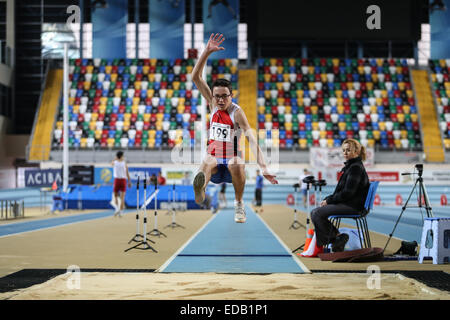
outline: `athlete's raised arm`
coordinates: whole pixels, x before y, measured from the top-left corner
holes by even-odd
[[[202,72],[205,65],[210,54],[217,51],[226,50],[221,45],[225,39],[222,34],[216,33],[218,34],[211,34],[210,38],[204,50],[200,56],[196,64],[193,69],[192,74],[192,80],[196,85],[202,95],[207,101],[210,106],[212,102],[212,93],[206,81],[202,77]]]

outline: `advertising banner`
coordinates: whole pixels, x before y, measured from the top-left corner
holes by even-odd
[[[214,53],[214,59],[233,58],[238,58],[238,34],[239,12],[239,0],[203,0],[203,9],[204,37],[206,43],[208,41],[212,33],[222,33],[225,38],[223,45],[226,49]]]
[[[184,34],[185,12],[185,0],[150,0],[149,7],[150,31],[150,58],[166,59],[179,58],[184,57]]]
[[[99,2],[92,10],[92,26],[93,32],[92,36],[93,43],[92,52],[94,58],[115,59],[126,58],[126,28],[128,21],[128,0],[105,0],[102,6]]]
[[[62,169],[48,169],[44,170],[34,169],[25,170],[25,187],[51,187],[56,180],[57,185],[60,186],[62,185]]]

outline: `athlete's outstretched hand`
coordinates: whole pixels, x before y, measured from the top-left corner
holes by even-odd
[[[212,33],[208,42],[206,46],[206,50],[211,53],[214,52],[222,50],[225,50],[225,48],[220,46],[223,42],[225,39],[222,34],[217,33],[217,34]]]
[[[263,173],[264,178],[266,178],[269,182],[270,180],[271,184],[278,184],[278,181],[276,179],[276,175],[270,174],[267,170],[263,170],[262,175]]]

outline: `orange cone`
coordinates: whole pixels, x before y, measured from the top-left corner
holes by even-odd
[[[316,236],[314,233],[314,235],[310,242],[308,249],[306,250],[302,253],[300,255],[304,257],[316,257],[319,255],[317,254],[323,253],[323,246],[317,246],[316,241]]]
[[[54,191],[58,189],[58,187],[56,181],[56,179],[52,185],[52,188],[50,188]]]
[[[307,233],[307,236],[304,247],[304,251],[305,253],[308,249],[312,239],[314,235],[314,231],[313,229],[309,229]]]

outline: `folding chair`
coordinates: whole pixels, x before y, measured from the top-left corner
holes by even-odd
[[[361,248],[371,248],[370,236],[368,227],[366,217],[370,211],[373,207],[374,200],[379,181],[375,181],[370,183],[370,185],[363,210],[361,214],[345,215],[337,215],[329,217],[331,223],[338,229],[340,225],[341,219],[346,218],[350,218],[355,220],[358,232]]]

